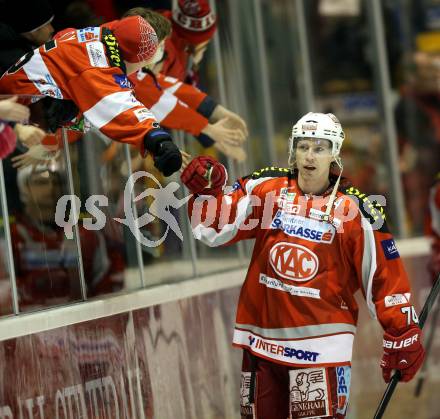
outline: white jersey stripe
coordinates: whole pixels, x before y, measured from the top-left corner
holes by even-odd
[[[167,76],[163,79],[166,81],[170,83],[175,83],[179,80],[176,78],[171,76]]]
[[[24,70],[29,80],[33,82],[36,87],[43,95],[53,97],[59,99],[63,99],[63,95],[60,89],[55,80],[51,74],[44,61],[38,49],[33,51],[34,53],[31,59],[23,66],[23,70]]]
[[[270,359],[288,364],[297,365],[305,365],[328,364],[347,363],[351,362],[354,335],[350,333],[346,333],[322,337],[317,337],[309,339],[295,340],[279,340],[263,338],[250,332],[234,329],[233,343],[250,350],[254,353]]]
[[[270,339],[285,339],[287,340],[311,338],[326,335],[330,335],[340,333],[356,333],[356,326],[345,323],[336,323],[304,326],[300,327],[280,328],[271,329],[261,328],[253,325],[236,323],[235,328],[255,333],[257,335]]]
[[[220,246],[232,240],[236,235],[240,226],[244,223],[253,210],[253,201],[250,196],[254,188],[265,181],[272,179],[271,177],[266,177],[255,180],[248,181],[246,185],[246,190],[247,194],[239,201],[237,207],[236,218],[234,222],[226,225],[218,232],[213,228],[204,226],[203,224],[199,224],[193,228],[194,237],[209,246],[212,247]],[[206,197],[201,196],[195,200],[195,204],[200,200],[206,200]]]
[[[108,95],[103,98],[83,114],[90,122],[94,126],[99,129],[107,124],[116,117],[127,110],[140,106],[144,106],[143,104],[136,100],[131,91],[120,91]],[[150,117],[154,118],[153,115]]]
[[[159,123],[168,116],[170,112],[174,109],[177,103],[177,98],[173,95],[165,91],[157,103],[152,106],[150,110],[154,115]]]
[[[169,92],[169,93],[173,94],[179,89],[182,84],[182,82],[179,82],[165,89],[165,91]],[[165,80],[167,79],[166,77]]]
[[[370,222],[361,214],[361,221],[364,238],[364,244],[362,262],[362,280],[364,291],[366,296],[366,300],[369,311],[372,318],[376,319],[377,317],[376,309],[373,300],[372,292],[373,280],[377,268],[376,253],[376,247],[374,235]]]

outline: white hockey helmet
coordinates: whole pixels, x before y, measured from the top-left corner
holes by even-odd
[[[324,139],[330,141],[332,145],[332,154],[335,158],[339,166],[340,164],[339,154],[345,137],[345,135],[340,123],[336,116],[331,113],[319,113],[309,112],[298,120],[292,129],[292,133],[290,138],[289,151],[289,162],[293,161],[294,147],[294,142],[296,139],[307,138],[315,138]]]

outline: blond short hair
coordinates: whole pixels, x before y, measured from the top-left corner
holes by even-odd
[[[156,33],[159,41],[160,42],[171,34],[171,21],[159,13],[147,8],[141,7],[136,7],[130,9],[124,13],[123,17],[134,16],[141,16],[152,26]]]

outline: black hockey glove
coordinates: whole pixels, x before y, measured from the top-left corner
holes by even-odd
[[[154,128],[147,133],[144,138],[144,148],[153,154],[155,167],[167,177],[178,171],[182,165],[182,157],[180,151],[177,146],[173,143],[172,138],[168,132],[160,128]]]
[[[47,123],[47,130],[52,133],[55,133],[57,129],[77,116],[79,110],[75,103],[71,100],[59,99],[55,99],[51,97],[47,97],[42,100],[44,112]]]

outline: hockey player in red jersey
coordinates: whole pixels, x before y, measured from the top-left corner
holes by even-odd
[[[358,314],[354,293],[361,289],[372,317],[377,318],[384,330],[382,368],[384,380],[388,382],[393,368],[401,371],[403,381],[410,381],[421,366],[424,354],[416,312],[410,301],[410,285],[393,238],[387,228],[382,207],[372,202],[340,176],[342,164],[339,154],[345,135],[337,118],[331,114],[308,113],[294,125],[290,142],[289,169],[269,167],[238,180],[228,194],[223,192],[227,174],[223,165],[208,157],[199,157],[193,160],[182,173],[182,180],[194,194],[188,206],[194,236],[209,246],[227,245],[245,239],[256,239],[247,275],[240,294],[233,340],[235,346],[243,348],[243,359],[241,383],[241,418],[275,419],[320,417],[345,418],[350,385],[352,348]],[[339,165],[339,175],[334,172]]]
[[[40,95],[61,100],[73,101],[91,124],[113,140],[137,146],[143,156],[148,152],[153,154],[156,167],[167,177],[181,168],[182,159],[181,154],[168,133],[162,129],[150,111],[135,98],[127,77],[149,63],[156,53],[158,43],[157,36],[150,24],[139,16],[132,16],[116,21],[110,22],[102,26],[66,31],[55,40],[49,41],[41,47],[26,54],[0,78],[0,92],[27,95]]]

